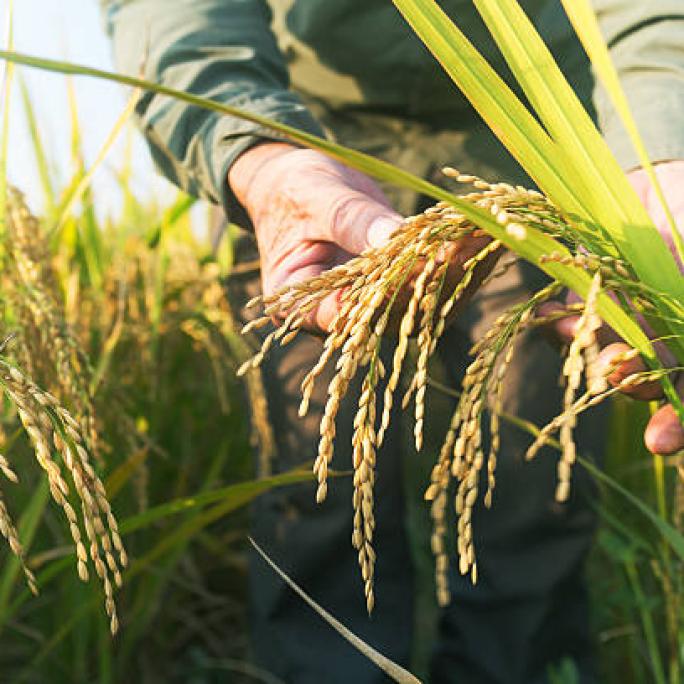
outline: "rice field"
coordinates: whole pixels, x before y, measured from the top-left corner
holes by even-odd
[[[273,482],[252,483],[251,449],[269,438],[267,422],[261,425],[262,435],[250,434],[243,408],[245,391],[258,402],[261,388],[253,381],[239,383],[234,372],[249,352],[234,326],[221,284],[230,274],[230,255],[224,244],[214,253],[208,236],[199,239],[192,229],[189,212],[195,201],[182,195],[163,211],[152,202],[143,206],[122,180],[125,208],[117,224],[97,220],[96,199],[81,183],[88,171],[77,155],[73,179],[52,179],[57,190],[45,205],[55,211],[37,218],[14,188],[7,194],[2,247],[2,462],[1,530],[9,543],[2,550],[0,611],[5,643],[0,660],[3,681],[121,681],[125,672],[137,671],[149,682],[202,672],[248,673],[243,599],[245,578],[245,503]],[[181,663],[169,657],[174,651],[188,654]],[[42,159],[42,139],[34,139],[38,160]],[[294,474],[291,482],[310,475]]]
[[[438,608],[450,600],[445,574],[450,561],[477,582],[477,551],[472,540],[472,511],[477,500],[494,506],[499,423],[509,421],[530,433],[529,459],[545,444],[559,450],[556,501],[568,499],[574,468],[584,467],[597,479],[600,526],[588,571],[596,646],[605,682],[680,682],[683,659],[684,472],[679,458],[648,455],[640,445],[650,406],[624,398],[605,380],[613,369],[598,369],[596,331],[604,317],[651,365],[622,380],[624,386],[657,380],[672,388],[645,335],[607,291],[622,293],[677,350],[683,321],[678,279],[666,267],[654,272],[621,231],[624,215],[642,217],[635,204],[614,205],[622,185],[593,158],[585,162],[587,177],[601,177],[612,205],[601,197],[580,207],[571,183],[559,174],[535,177],[541,192],[444,169],[464,190],[455,197],[397,171],[394,180],[432,193],[437,203],[421,215],[409,217],[390,242],[314,279],[251,303],[262,310],[248,328],[273,327],[259,349],[239,326],[224,291],[234,274],[231,226],[217,228],[215,212],[200,229],[189,217],[196,200],[179,193],[170,207],[137,199],[128,168],[118,170],[123,207],[117,219],[100,219],[91,182],[112,141],[105,141],[96,168],[87,168],[80,150],[78,116],[72,120],[72,178],[55,178],[48,167],[39,123],[32,130],[37,175],[44,179],[45,209],[40,216],[2,174],[2,287],[0,459],[0,532],[7,542],[0,552],[0,679],[15,682],[121,682],[136,672],[138,681],[276,681],[249,661],[245,599],[248,502],[269,488],[308,480],[317,502],[326,498],[335,447],[334,421],[341,397],[357,374],[363,378],[351,443],[354,451],[353,550],[359,556],[361,584],[370,614],[374,604],[374,465],[394,404],[402,404],[417,451],[425,446],[425,396],[430,385],[429,360],[447,324],[477,283],[500,276],[517,257],[531,260],[552,277],[551,284],[504,314],[474,349],[463,387],[441,389],[458,395],[457,407],[443,441],[426,462],[409,464],[412,550],[421,579],[417,621],[425,641],[416,644],[412,671],[423,679]],[[273,439],[258,365],[273,345],[286,345],[305,330],[308,316],[323,298],[340,289],[346,294],[317,362],[303,381],[300,414],[306,415],[312,388],[323,368],[341,351],[320,429],[320,444],[310,468],[257,478],[254,463],[267,463]],[[531,426],[502,410],[502,387],[521,332],[557,317],[536,315],[537,307],[557,295],[565,285],[582,293],[577,330],[564,358],[565,397],[557,418],[546,426]],[[577,453],[572,433],[577,415],[608,399],[613,405],[603,467]],[[530,143],[543,152],[573,159],[566,126],[546,110],[553,141],[526,118]],[[359,154],[320,144],[326,151],[379,176],[393,172]],[[444,541],[451,507],[457,511],[458,553],[451,560]],[[442,25],[428,26],[409,1],[397,3],[425,39]],[[391,329],[398,336],[391,367],[382,366],[378,341]],[[569,684],[578,677],[569,661],[553,674],[553,682]],[[414,380],[400,397],[400,376],[411,365]],[[130,103],[111,136],[129,127]],[[458,82],[458,54],[443,58]],[[458,283],[451,283],[450,264],[460,268]],[[530,49],[546,55],[530,35]],[[382,377],[389,379],[383,393],[376,392]],[[3,145],[11,139],[5,117]],[[26,97],[25,116],[36,118]],[[245,396],[255,417],[247,420]],[[492,435],[485,452],[483,430]]]
[[[262,425],[262,435],[249,435],[242,398],[245,391],[259,399],[260,387],[246,385],[252,371],[238,379],[239,367],[253,364],[253,353],[236,327],[220,286],[232,274],[227,245],[216,250],[191,227],[189,210],[194,201],[182,195],[167,209],[142,205],[124,185],[127,213],[115,224],[97,224],[94,195],[86,192],[53,236],[47,232],[55,218],[33,216],[19,194],[10,194],[11,217],[4,236],[2,385],[6,392],[2,420],[3,514],[10,547],[3,550],[0,577],[0,623],[5,634],[0,667],[8,681],[122,681],[132,669],[151,682],[229,673],[230,681],[260,681],[247,656],[244,592],[246,579],[246,503],[278,479],[253,483],[253,458],[268,441],[268,423]],[[602,475],[602,523],[589,573],[595,593],[595,633],[609,681],[648,681],[659,666],[665,682],[676,672],[682,628],[679,605],[681,599],[682,493],[675,462],[632,454],[647,408],[623,399],[614,407],[613,434],[606,454],[609,479]],[[87,430],[94,472],[101,479],[130,559],[114,598],[83,548],[87,532],[61,492],[72,475],[40,461],[43,425],[39,412],[43,396],[75,437]],[[418,567],[426,568],[420,622],[435,623],[434,583],[430,548],[422,534],[414,540]],[[414,220],[413,235],[446,222],[446,239],[474,229],[461,218],[442,206]],[[413,464],[417,476],[412,508],[416,527],[428,526],[422,494],[430,473]],[[419,309],[449,314],[435,287],[441,266],[436,262]],[[439,334],[440,318],[428,329],[424,315],[417,337],[423,349]],[[68,202],[74,179],[52,198],[57,211]],[[470,198],[477,202],[510,189],[481,187]],[[420,421],[421,372],[411,392]],[[517,194],[497,199],[502,209],[514,213]],[[440,532],[440,501],[433,497],[433,531]],[[282,480],[312,479],[312,497],[316,489],[313,475],[302,471]],[[638,492],[647,515],[620,489]],[[354,265],[330,278],[357,278]],[[372,544],[361,525],[359,546]],[[110,637],[113,616],[120,624],[116,639]],[[73,459],[50,460],[63,470]],[[428,240],[415,248],[435,251]],[[524,325],[526,308],[514,313]],[[325,482],[324,466],[318,466],[318,480]],[[501,345],[504,360],[510,338]],[[617,265],[606,265],[606,279]],[[541,212],[544,200],[534,195]]]

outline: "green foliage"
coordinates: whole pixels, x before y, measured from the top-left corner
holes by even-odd
[[[647,454],[642,444],[641,433],[649,414],[648,407],[628,400],[614,402],[606,458],[606,468],[612,477],[590,465],[591,472],[603,486],[599,510],[602,523],[589,567],[590,585],[593,597],[594,617],[606,681],[627,682],[680,682],[682,675],[681,645],[684,641],[684,622],[681,617],[683,559],[682,480],[677,457],[667,459]]]

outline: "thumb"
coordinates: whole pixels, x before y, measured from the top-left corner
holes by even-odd
[[[666,455],[672,454],[684,449],[684,427],[672,405],[667,404],[662,407],[651,417],[644,436],[646,445],[651,452]],[[677,387],[680,397],[684,396],[684,373],[680,377]]]
[[[657,453],[663,455],[667,455],[676,453],[684,448],[684,429],[677,415],[673,406],[668,404],[663,406],[651,417],[644,436],[647,448],[653,453]]]
[[[386,205],[375,200],[362,193],[354,192],[349,194],[333,206],[331,218],[328,222],[328,239],[338,245],[350,254],[357,255],[370,248],[377,248],[386,244],[393,232],[401,225],[403,218]]]

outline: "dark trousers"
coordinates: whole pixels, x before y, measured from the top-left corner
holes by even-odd
[[[428,540],[408,538],[405,498],[417,500],[426,484],[406,462],[416,458],[431,465],[453,408],[451,400],[428,393],[427,448],[417,456],[401,424],[412,417],[396,410],[390,431],[378,456],[376,488],[376,604],[372,617],[367,616],[356,554],[352,546],[352,484],[349,476],[331,480],[326,502],[316,505],[314,483],[285,487],[261,496],[252,509],[252,535],[299,585],[360,637],[394,661],[409,667],[413,645],[418,641],[432,652],[431,681],[437,684],[524,684],[548,681],[548,671],[566,657],[575,661],[582,682],[592,682],[591,651],[582,568],[595,525],[591,502],[596,493],[587,475],[578,467],[574,474],[572,499],[562,506],[554,502],[557,453],[545,448],[531,464],[521,458],[531,438],[517,428],[504,423],[493,507],[476,509],[473,521],[480,579],[475,587],[454,568],[451,575],[452,604],[439,613],[437,630],[426,629],[424,615],[417,622],[413,604],[417,581],[427,581],[414,571],[414,560]],[[250,603],[254,656],[260,665],[288,684],[365,684],[387,681],[385,676],[333,631],[255,555],[250,566]],[[482,127],[471,126],[458,130],[433,130],[423,125],[382,116],[332,113],[319,109],[318,114],[343,143],[366,150],[435,181],[440,166],[447,163],[488,178],[524,182],[514,163]],[[303,336],[284,350],[274,350],[262,366],[277,449],[273,470],[277,473],[314,459],[317,450],[318,425],[331,373],[320,376],[307,418],[297,418],[301,380],[320,355],[323,342],[311,336]],[[526,297],[544,282],[532,267],[520,266],[482,290],[444,336],[430,372],[457,389],[468,359],[467,351],[501,312]],[[556,414],[561,404],[559,355],[538,333],[531,333],[522,341],[508,377],[504,410],[543,425]],[[351,469],[351,428],[358,394],[353,388],[347,395],[338,417],[334,469]],[[579,422],[580,452],[601,453],[601,416],[593,415]],[[425,199],[387,189],[395,206],[406,214],[423,208]],[[233,284],[231,297],[237,308],[258,290],[257,280]]]

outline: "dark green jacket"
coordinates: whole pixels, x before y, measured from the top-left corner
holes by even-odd
[[[113,40],[117,67],[136,76],[143,67],[145,78],[257,112],[320,135],[321,129],[290,85],[299,92],[323,99],[338,107],[362,107],[455,128],[467,126],[473,115],[464,99],[388,0],[136,0],[103,0],[106,22]],[[684,0],[593,0],[652,160],[684,158]],[[151,94],[144,95],[137,110],[157,164],[166,176],[189,192],[227,204],[230,196],[225,180],[228,167],[242,151],[268,133],[257,126]],[[521,3],[586,101],[591,85],[586,61],[558,0],[525,0]],[[440,4],[499,71],[506,70],[470,0],[442,0]],[[602,130],[625,169],[638,165],[630,143],[600,89],[594,97]]]

